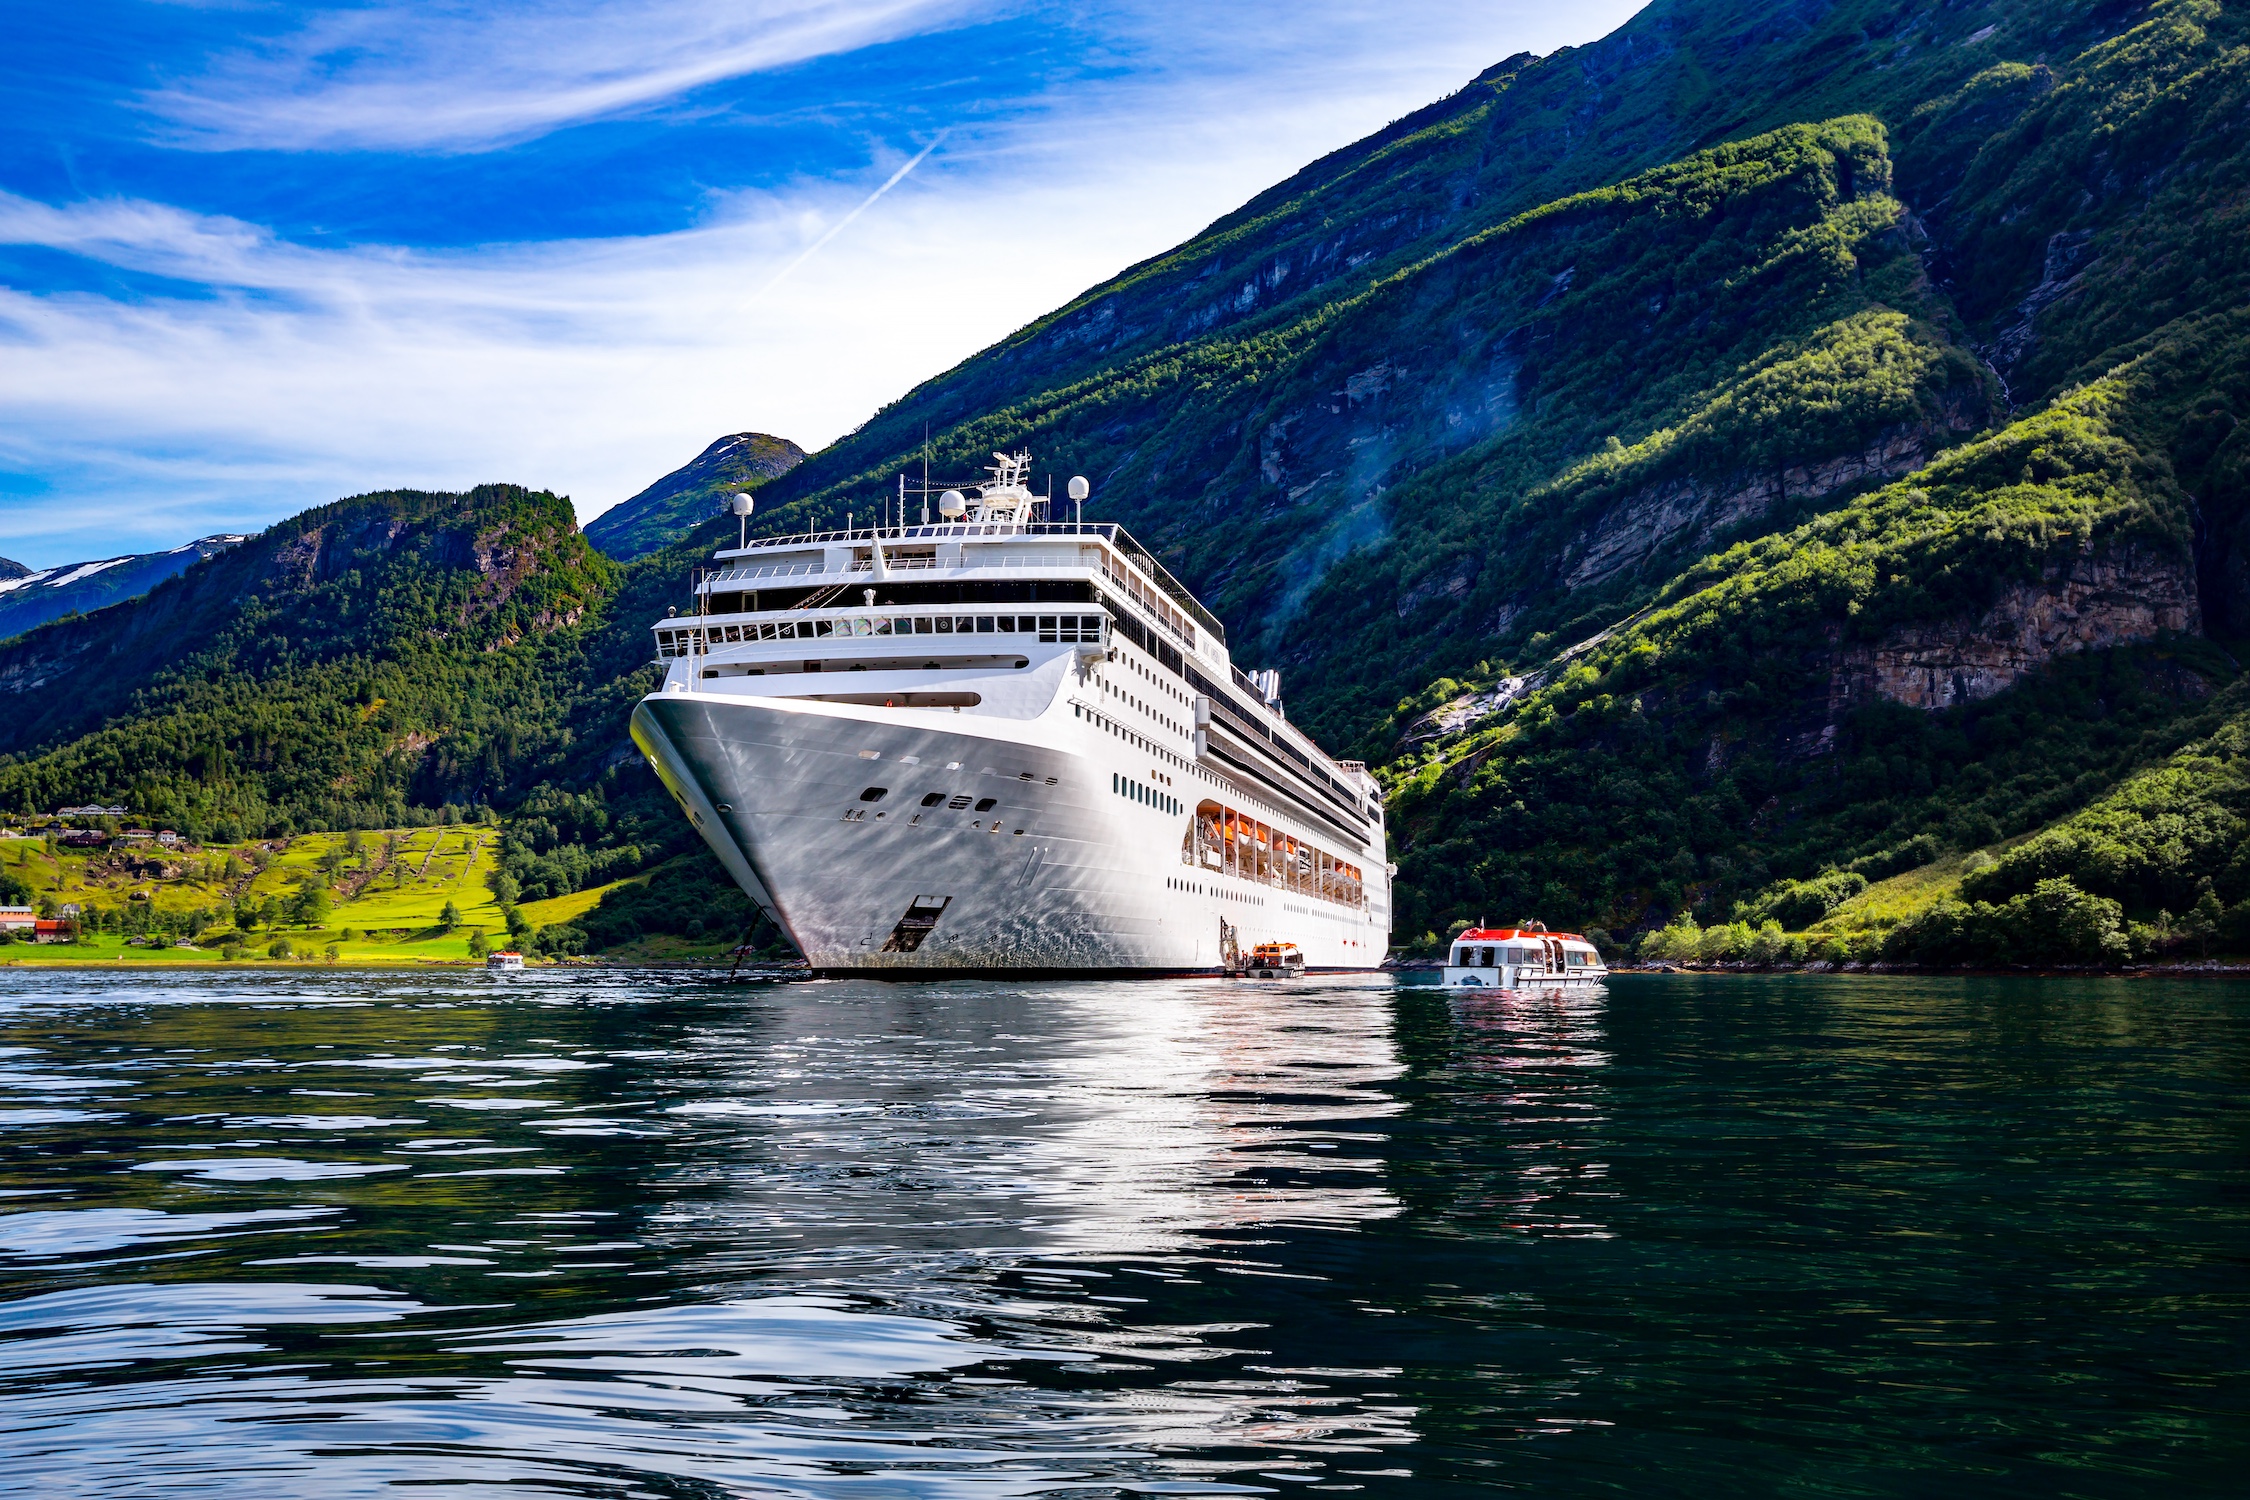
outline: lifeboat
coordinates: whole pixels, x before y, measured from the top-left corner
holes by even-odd
[[[1244,967],[1247,977],[1264,979],[1300,977],[1306,968],[1303,954],[1294,942],[1268,942],[1255,945]]]
[[[493,952],[487,956],[486,963],[488,971],[498,972],[519,971],[525,969],[525,960],[519,951],[501,950]]]
[[[1592,987],[1604,983],[1609,973],[1597,949],[1581,935],[1547,931],[1542,923],[1531,922],[1517,928],[1497,929],[1471,928],[1456,936],[1447,957],[1443,982],[1447,988],[1518,990]]]

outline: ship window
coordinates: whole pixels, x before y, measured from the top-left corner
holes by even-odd
[[[922,799],[921,806],[927,808],[934,807],[945,801],[946,794],[939,792],[931,792]]]
[[[1489,946],[1480,950],[1480,962],[1479,967],[1495,967],[1495,950]]]
[[[825,619],[814,622],[815,634],[820,637],[828,637],[833,635],[837,622]]]
[[[880,786],[871,786],[864,789],[859,795],[859,800],[863,802],[872,803],[881,801],[887,795],[888,789]]]
[[[996,798],[988,797],[977,800],[974,810],[981,812],[989,810],[996,805]]]
[[[934,622],[934,628],[937,633],[953,633],[954,627],[954,621],[952,617],[937,617]]]
[[[913,631],[918,634],[933,633],[933,620],[929,617],[916,617],[913,622]]]
[[[995,617],[976,617],[975,626],[977,633],[993,633],[995,629]]]
[[[851,621],[851,633],[856,637],[865,637],[872,633],[871,622],[865,618],[856,618]]]
[[[890,617],[883,617],[873,620],[873,634],[880,636],[889,636],[892,632],[892,627]]]
[[[957,810],[966,808],[970,805],[971,799],[967,794],[957,794],[950,799],[947,804],[949,810]]]
[[[1472,967],[1473,951],[1465,947],[1455,950],[1453,962],[1456,967]]]
[[[1585,953],[1575,950],[1566,950],[1566,965],[1574,967],[1584,967],[1587,961]]]

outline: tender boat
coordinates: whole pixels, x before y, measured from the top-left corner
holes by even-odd
[[[1548,932],[1542,923],[1531,922],[1521,927],[1505,929],[1472,928],[1455,937],[1444,972],[1444,985],[1449,988],[1534,989],[1589,987],[1604,983],[1609,973],[1597,949],[1580,934]]]
[[[525,969],[525,959],[519,951],[501,950],[490,953],[487,957],[486,964],[488,971],[519,971]]]
[[[1288,978],[1301,976],[1305,971],[1305,961],[1302,953],[1296,944],[1288,942],[1267,942],[1255,945],[1244,969],[1247,977],[1262,979]]]

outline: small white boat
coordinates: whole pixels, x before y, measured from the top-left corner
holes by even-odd
[[[1269,979],[1300,977],[1305,971],[1304,956],[1296,944],[1287,942],[1269,942],[1255,945],[1244,968],[1245,975],[1250,978]]]
[[[1447,988],[1512,990],[1590,987],[1604,983],[1609,972],[1595,947],[1579,934],[1548,932],[1542,923],[1532,922],[1516,929],[1468,929],[1454,939],[1442,981]]]
[[[525,961],[521,952],[510,950],[501,950],[490,953],[487,957],[486,964],[488,971],[502,972],[509,971],[522,971],[525,967]]]

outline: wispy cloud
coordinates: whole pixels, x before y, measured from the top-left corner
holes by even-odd
[[[1307,161],[1444,92],[1508,51],[1584,38],[1629,10],[1559,20],[1525,0],[1464,22],[1443,0],[1400,0],[1383,18],[1309,5],[1273,36],[1253,35],[1149,4],[1097,16],[1084,85],[1049,77],[993,110],[981,99],[910,146],[842,128],[823,161],[765,173],[769,188],[697,184],[699,217],[664,231],[526,240],[503,211],[488,242],[452,248],[294,239],[248,216],[192,211],[145,193],[51,201],[0,190],[0,246],[24,246],[94,273],[0,284],[0,553],[38,564],[173,543],[204,530],[244,529],[343,494],[397,485],[445,489],[504,478],[570,492],[588,517],[687,460],[718,434],[758,427],[818,447],[904,391],[1138,259],[1165,249]],[[495,158],[470,155],[444,167],[480,171]]]
[[[439,4],[378,4],[323,14],[300,30],[251,49],[227,52],[199,72],[148,92],[142,103],[170,126],[176,144],[207,149],[475,151],[523,141],[565,125],[640,109],[706,85],[859,49],[1001,9],[989,0],[556,0],[538,4],[457,1]]]

